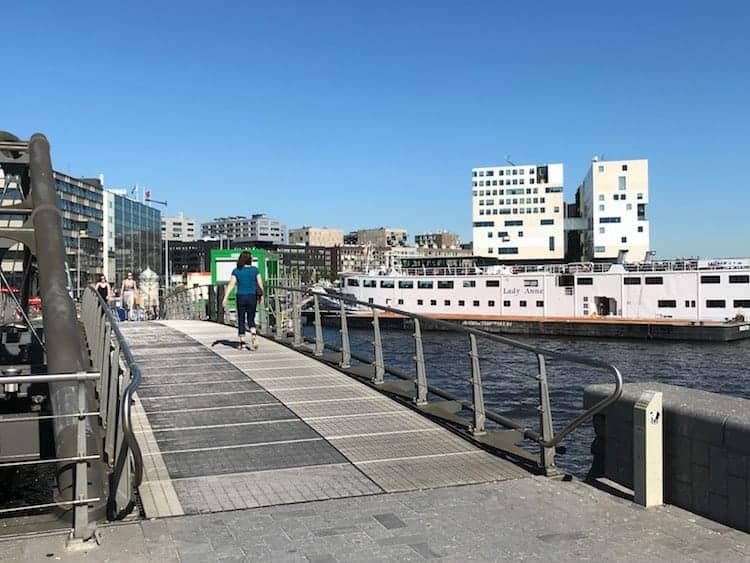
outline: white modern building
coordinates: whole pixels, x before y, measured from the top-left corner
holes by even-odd
[[[474,254],[480,256],[495,257],[504,261],[517,263],[527,261],[561,261],[564,257],[564,207],[563,188],[564,178],[563,163],[551,164],[535,164],[480,167],[472,169],[472,209]]]
[[[342,246],[344,242],[344,234],[342,230],[337,229],[319,228],[308,226],[304,226],[298,229],[289,229],[289,244],[312,246],[320,246],[327,247]]]
[[[177,241],[192,241],[196,240],[196,223],[195,219],[186,218],[181,211],[176,217],[163,217],[161,222],[162,240]]]
[[[264,214],[254,214],[250,217],[242,216],[219,217],[202,225],[202,238],[207,238],[223,240],[230,240],[241,239],[251,241],[259,241],[287,244],[287,229],[280,221],[268,217]]]
[[[644,260],[650,248],[649,222],[646,216],[646,210],[649,199],[648,159],[608,161],[602,161],[594,157],[590,168],[579,189],[580,214],[585,220],[587,227],[582,236],[582,251],[584,260],[616,260],[621,252],[625,252],[624,260],[632,262]]]

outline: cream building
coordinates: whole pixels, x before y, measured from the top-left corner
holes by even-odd
[[[161,224],[162,240],[177,241],[192,241],[196,240],[196,219],[186,218],[181,211],[176,217],[162,217]]]
[[[325,228],[317,228],[309,226],[303,226],[302,228],[289,230],[289,244],[293,244],[309,246],[321,246],[325,247],[342,246],[344,242],[344,235],[342,230]]]
[[[510,262],[533,261],[561,261],[564,257],[564,238],[563,163],[480,167],[472,169],[472,196],[473,246],[475,255],[493,257]]]
[[[649,200],[648,159],[608,161],[602,161],[595,157],[587,174],[579,188],[581,215],[587,221],[587,228],[583,234],[583,259],[588,260],[612,260],[617,258],[621,251],[626,252],[625,261],[643,261],[650,248],[649,222],[646,217],[646,210]]]

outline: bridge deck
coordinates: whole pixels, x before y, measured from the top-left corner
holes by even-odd
[[[126,323],[121,325],[144,375],[133,414],[147,469],[140,491],[147,517],[155,517],[227,510],[496,481],[526,477],[527,473],[508,461],[486,453],[416,413],[331,368],[272,341],[261,338],[259,351],[238,351],[234,328],[197,321],[171,321],[160,323]]]

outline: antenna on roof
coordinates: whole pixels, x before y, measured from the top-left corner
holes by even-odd
[[[510,160],[510,155],[506,155],[505,159],[507,163],[513,166],[516,166],[516,164]]]

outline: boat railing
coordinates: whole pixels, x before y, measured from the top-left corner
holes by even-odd
[[[340,370],[384,392],[407,402],[414,408],[453,427],[458,432],[482,445],[507,452],[529,462],[547,474],[556,474],[555,456],[558,449],[562,452],[561,442],[584,423],[618,399],[622,391],[622,376],[614,365],[594,358],[550,350],[456,323],[433,319],[399,309],[356,300],[347,295],[331,293],[323,295],[305,288],[267,283],[260,314],[259,330],[262,334],[335,366]],[[482,379],[482,366],[496,362],[500,352],[487,352],[489,346],[509,347],[530,353],[534,367],[535,399],[540,421],[534,427],[494,411],[486,407],[486,389]],[[612,393],[597,404],[579,414],[560,430],[553,427],[552,408],[548,381],[550,360],[601,370],[615,383]],[[461,360],[454,362],[455,378],[461,378],[461,372],[470,374],[465,396],[441,388],[430,382],[431,376],[425,357],[423,334],[424,329],[447,330],[467,338],[469,353],[462,368]],[[414,373],[386,364],[380,321],[386,317],[401,317],[413,327]],[[200,313],[195,313],[195,305],[177,305],[177,297],[170,297],[176,302],[163,308],[168,318],[200,318],[235,324],[220,312],[224,286],[216,286],[208,289],[211,296]],[[348,325],[353,315],[371,322],[373,347],[371,356],[352,351]],[[328,320],[337,319],[341,341],[333,342],[324,340],[322,299],[338,302],[338,310],[328,312]],[[312,318],[315,336],[305,336],[302,329],[305,318]],[[180,295],[179,300],[189,299],[191,293],[187,291]]]

